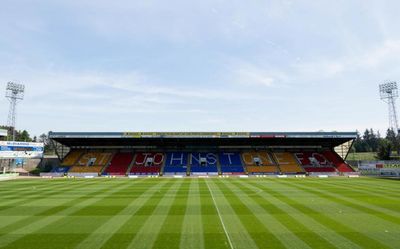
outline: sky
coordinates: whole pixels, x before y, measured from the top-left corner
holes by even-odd
[[[26,84],[25,98],[17,107],[17,129],[25,129],[35,136],[50,131],[315,131],[352,131],[373,128],[385,133],[388,125],[387,105],[379,99],[378,85],[388,80],[400,81],[400,28],[399,1],[349,0],[326,1],[304,0],[293,1],[287,0],[246,1],[232,0],[170,1],[94,0],[1,0],[0,13],[0,93],[9,81]],[[9,104],[5,97],[0,97],[0,124],[6,124]]]

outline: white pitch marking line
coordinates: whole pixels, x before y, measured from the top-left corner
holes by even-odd
[[[224,231],[229,243],[231,249],[234,249],[234,247],[232,243],[229,235],[227,231],[224,223],[222,218],[220,214],[220,212],[215,200],[213,193],[210,188],[208,183],[208,179],[205,180],[209,191],[211,194],[212,199],[214,203],[214,207],[215,206],[221,223]]]

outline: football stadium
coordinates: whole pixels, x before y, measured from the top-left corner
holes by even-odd
[[[56,0],[26,1],[2,0],[0,7],[0,158],[0,249],[400,249],[400,120],[397,115],[399,92],[396,80],[400,78],[400,1],[304,1],[282,0],[249,1],[213,0],[192,1],[116,0]]]
[[[356,134],[352,132],[275,132],[189,132],[130,132],[116,133],[50,132],[49,136],[54,143],[60,163],[48,173],[42,173],[40,178],[28,178],[0,182],[2,200],[0,204],[0,248],[398,248],[400,244],[400,199],[397,180],[361,177],[345,160]]]

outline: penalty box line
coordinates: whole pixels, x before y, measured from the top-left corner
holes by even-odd
[[[231,249],[235,249],[234,248],[229,235],[227,231],[226,227],[224,223],[218,207],[215,200],[213,193],[210,188],[208,183],[209,179],[205,179],[208,189],[211,194],[212,199],[221,223],[225,234],[227,238]]]

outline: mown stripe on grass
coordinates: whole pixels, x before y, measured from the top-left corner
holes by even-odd
[[[48,216],[42,217],[37,217],[33,220],[21,227],[8,232],[8,233],[0,237],[0,248],[5,247],[16,241],[21,240],[27,235],[38,231],[44,228],[49,225],[54,223],[75,212],[78,210],[83,208],[94,203],[99,199],[106,198],[126,187],[126,184],[122,183],[116,184],[111,184],[112,188],[104,183],[101,185],[103,186],[101,190],[90,192],[83,192],[84,194],[77,197],[76,200],[82,202],[71,204],[73,206],[69,206],[60,208],[55,207],[54,209],[57,211]],[[104,197],[98,198],[101,196],[99,191],[101,191]]]
[[[359,180],[367,185],[368,185],[372,184],[378,188],[381,188],[386,190],[390,190],[397,187],[399,183],[399,180],[397,179],[386,178],[372,177],[363,177],[359,178]]]
[[[354,186],[354,184],[350,182],[346,182],[344,185],[341,181],[339,184],[336,180],[333,184],[332,181],[327,181],[322,180],[314,183],[321,185],[325,190],[331,190],[334,186],[335,193],[341,196],[346,197],[363,197],[358,199],[359,201],[364,202],[370,204],[379,208],[386,209],[390,212],[400,213],[399,201],[400,199],[399,197],[394,197],[395,192],[393,190],[389,191],[385,191],[384,193],[378,191],[377,192],[375,188],[371,188],[371,184],[368,188],[364,187],[360,187]],[[375,202],[377,197],[379,198],[379,202]],[[338,188],[341,191],[337,191]],[[386,212],[383,209],[382,212]]]
[[[254,235],[252,236],[246,228],[250,228],[250,223],[254,223],[259,229],[259,222],[254,217],[249,210],[242,206],[234,206],[230,203],[234,200],[231,200],[232,196],[225,196],[225,193],[215,184],[213,179],[207,179],[205,184],[208,184],[210,193],[214,198],[215,206],[219,209],[219,213],[222,221],[225,224],[227,236],[229,236],[234,248],[258,248],[257,243],[261,243],[261,241],[257,239],[256,242]],[[276,243],[277,247],[280,243]]]
[[[236,213],[259,248],[311,248],[302,240],[296,236],[290,227],[286,227],[276,220],[274,216],[263,208],[255,201],[253,195],[252,197],[248,196],[249,192],[235,184],[228,182],[229,180],[225,179],[216,183],[220,189],[225,195],[229,201],[231,206]]]
[[[166,219],[173,204],[177,197],[177,194],[183,184],[184,179],[177,179],[172,186],[172,187],[163,197],[160,201],[157,206],[138,232],[131,242],[127,248],[135,248],[137,249],[152,248],[155,241],[158,235],[161,231],[161,227]]]
[[[204,179],[198,181],[199,187],[199,191],[201,207],[201,212],[202,226],[204,246],[205,249],[211,248],[220,249],[225,248],[231,248],[228,240],[224,231],[218,215],[217,211],[210,193]]]
[[[165,248],[166,244],[170,248],[179,248],[181,240],[181,236],[182,226],[186,211],[190,183],[191,179],[188,181],[185,179],[182,184],[177,193],[175,198],[172,203],[168,213],[166,216],[159,233],[154,243],[153,248]]]
[[[314,248],[318,247],[329,248],[335,248],[335,246],[322,237],[312,231],[292,217],[287,213],[267,200],[261,197],[258,191],[245,186],[242,181],[235,181],[231,182],[225,182],[227,188],[232,190],[232,193],[236,194],[242,201],[260,220],[281,242],[283,244],[288,248]]]
[[[23,185],[19,185],[7,184],[0,185],[0,196],[10,198],[18,196],[20,197],[21,192],[25,194],[26,193],[37,193],[37,191],[51,191],[52,189],[47,187],[50,185],[53,186],[64,186],[66,182],[54,181],[50,181],[43,179],[38,179],[34,181],[27,181],[28,183]]]
[[[358,225],[353,227],[357,231],[366,235],[370,238],[380,242],[389,246],[399,242],[398,235],[399,234],[395,232],[400,230],[400,226],[396,224],[398,222],[388,220],[386,219],[389,215],[375,211],[371,213],[371,209],[355,203],[357,200],[353,199],[354,202],[346,200],[343,198],[339,197],[335,194],[329,194],[328,191],[322,191],[312,187],[304,186],[304,184],[292,183],[293,182],[285,184],[290,188],[295,190],[297,189],[306,192],[312,196],[317,197],[315,200],[320,202],[323,201],[325,205],[320,208],[327,213],[331,213],[343,222],[350,225],[354,224]],[[367,230],[373,231],[372,233]]]
[[[42,203],[44,199],[48,202],[52,202],[52,198],[48,196],[51,194],[61,194],[65,192],[71,192],[77,185],[66,185],[62,188],[56,188],[59,190],[47,191],[37,191],[37,194],[33,195],[29,195],[29,199],[19,198],[21,197],[15,198],[13,202],[5,202],[8,203],[4,206],[0,207],[0,234],[5,230],[10,230],[10,226],[5,229],[3,228],[22,220],[30,217],[42,211],[44,209],[36,209],[36,206],[34,209],[30,206]],[[47,187],[52,190],[53,185]],[[27,222],[23,221],[24,225]]]
[[[125,221],[119,229],[115,229],[113,234],[104,244],[101,248],[127,248],[135,236],[138,232],[143,226],[147,220],[152,214],[164,196],[174,187],[177,187],[173,184],[169,184],[173,179],[166,180],[164,179],[158,179],[155,181],[162,181],[166,183],[160,188],[155,189],[150,192],[145,196],[138,198],[138,202],[132,207],[136,206],[135,210],[126,210],[130,212],[128,213],[123,212],[126,217]]]
[[[268,182],[258,181],[254,181],[255,184],[276,197],[279,198],[294,208],[297,209],[307,215],[311,218],[323,224],[354,243],[364,248],[369,248],[373,249],[380,248],[389,248],[380,242],[370,238],[362,233],[347,225],[341,223],[340,220],[336,220],[331,217],[329,213],[321,212],[321,210],[314,207],[309,207],[299,201],[299,197],[295,194],[291,193],[285,186],[286,182],[281,184],[276,180],[271,180]]]
[[[40,201],[45,198],[48,199],[54,199],[53,195],[65,194],[71,191],[74,191],[76,186],[80,185],[80,183],[65,183],[54,185],[50,183],[46,183],[48,184],[41,187],[42,188],[33,187],[30,191],[22,190],[17,190],[19,194],[6,202],[2,197],[2,201],[0,205],[0,216],[4,214],[9,215],[9,210],[14,210],[15,212],[15,207],[19,207],[22,203],[25,206],[31,203]],[[96,184],[95,182],[87,182],[84,186],[92,186]]]
[[[59,208],[73,200],[80,197],[85,196],[86,193],[79,193],[75,194],[74,198],[70,199],[67,198],[56,201],[46,195],[43,196],[37,200],[30,202],[24,204],[19,206],[11,207],[0,212],[1,214],[0,219],[1,221],[4,216],[8,217],[13,216],[14,218],[12,222],[7,222],[8,225],[0,226],[0,235],[19,228],[24,226],[28,223],[33,222],[40,218],[37,216],[46,216],[50,214],[55,208]],[[74,188],[79,186],[69,186],[69,190],[64,190],[66,194],[74,192]],[[95,187],[92,193],[93,195],[100,191]],[[60,196],[64,196],[64,193],[59,193]],[[42,206],[34,206],[39,204]]]
[[[353,195],[357,197],[360,195],[367,198],[360,199],[361,201],[365,201],[370,204],[371,197],[378,197],[381,201],[378,203],[371,203],[371,204],[397,212],[400,212],[400,210],[396,207],[388,206],[384,204],[388,203],[392,203],[399,202],[400,196],[395,196],[396,192],[392,189],[383,191],[377,190],[375,187],[371,189],[371,184],[367,187],[363,187],[357,186],[352,180],[354,179],[349,179],[345,182],[342,180],[338,181],[336,178],[333,182],[330,180],[326,181],[326,179],[319,179],[312,183],[320,184],[325,188],[329,189],[333,186],[339,195],[344,196],[352,197]]]
[[[386,187],[382,186],[383,182],[376,179],[369,179],[366,182],[366,178],[362,177],[363,178],[336,178],[335,184],[339,184],[337,183],[338,181],[340,185],[345,186],[351,185],[353,189],[354,188],[362,190],[372,191],[386,195],[389,191],[390,192],[395,188],[397,188],[397,186],[388,186]],[[393,197],[395,198],[400,197],[400,193],[393,193]]]
[[[198,183],[198,179],[189,179],[190,184],[185,214],[181,231],[180,246],[178,246],[182,249],[204,249],[204,242],[202,226],[201,211],[201,204],[199,187]]]
[[[334,186],[330,186],[332,191],[322,190],[317,189],[321,187],[321,183],[315,181],[306,185],[305,185],[300,182],[287,181],[287,186],[291,186],[296,189],[296,188],[316,195],[327,200],[331,201],[349,208],[353,208],[357,211],[361,211],[375,217],[386,221],[395,225],[400,229],[400,218],[397,212],[394,212],[390,210],[374,206],[374,205],[361,202],[356,198],[351,198],[341,195],[337,194]]]
[[[137,196],[133,196],[129,204],[115,215],[110,217],[105,223],[95,230],[87,237],[76,246],[77,249],[82,248],[101,248],[114,234],[116,232],[128,221],[130,216],[137,212],[143,205],[147,200],[161,189],[169,182],[163,180],[157,182]],[[136,186],[139,188],[140,186]]]
[[[332,229],[326,226],[322,223],[314,219],[307,214],[302,212],[302,211],[293,207],[288,204],[281,198],[261,187],[257,185],[250,181],[238,180],[237,183],[250,189],[253,190],[254,194],[260,196],[267,207],[271,204],[272,206],[268,211],[275,216],[280,220],[287,216],[293,218],[293,226],[296,226],[299,231],[304,231],[305,235],[314,237],[317,234],[315,240],[319,241],[319,237],[327,241],[331,244],[339,248],[345,248],[349,249],[362,248],[346,238],[338,234]],[[273,209],[274,206],[277,210]],[[267,184],[273,184],[272,182]],[[313,248],[316,246],[312,246]]]
[[[216,202],[213,192],[210,188],[207,180],[206,183],[206,184],[209,191],[211,195],[212,200],[218,215],[219,221],[220,221],[224,232],[229,244],[230,248],[232,249],[234,248],[230,236],[227,231],[225,223],[222,218],[220,210]]]

